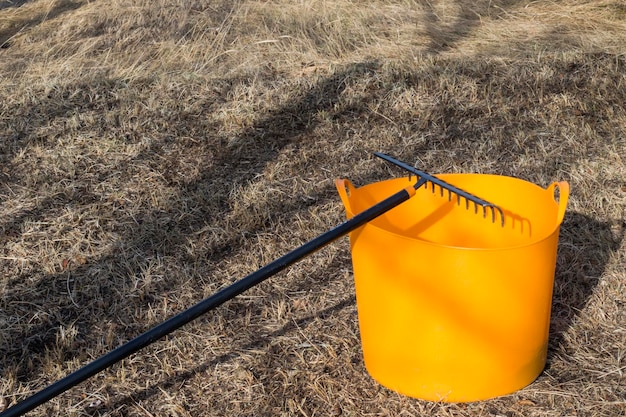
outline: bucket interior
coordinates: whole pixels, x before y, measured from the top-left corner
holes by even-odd
[[[459,202],[453,193],[449,199],[448,192],[435,186],[434,193],[430,183],[419,188],[414,197],[371,222],[372,226],[393,234],[399,236],[446,246],[480,249],[500,249],[528,245],[550,236],[557,228],[558,205],[553,195],[535,184],[515,178],[503,176],[478,174],[443,174],[437,176],[443,180],[500,207],[504,213],[504,228],[499,212],[493,222],[491,208],[485,214],[482,207],[477,207],[461,198]],[[411,181],[406,177],[368,184],[353,191],[349,198],[350,204],[348,211],[350,215],[358,213],[381,201],[401,189],[415,183],[415,176]]]

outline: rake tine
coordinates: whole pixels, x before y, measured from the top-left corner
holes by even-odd
[[[466,199],[466,210],[469,210],[470,201],[475,204],[475,214],[478,210],[478,205],[483,206],[483,217],[486,218],[487,214],[487,208],[491,208],[492,214],[492,222],[495,223],[496,215],[496,210],[500,213],[502,220],[501,224],[504,226],[504,216],[501,208],[493,204],[442,180],[436,177],[419,170],[416,168],[393,158],[385,154],[378,152],[374,155],[396,165],[410,173],[409,175],[414,174],[418,177],[431,183],[432,192],[435,193],[435,184],[442,188],[440,193],[443,197],[443,189],[448,190],[448,201],[451,201],[453,192],[457,197],[457,205],[461,206],[461,198]]]

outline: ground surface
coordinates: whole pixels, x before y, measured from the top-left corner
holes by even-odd
[[[304,1],[2,0],[0,8],[0,407],[11,405],[342,221],[345,215],[331,180],[343,176],[360,185],[398,175],[371,156],[374,151],[388,152],[429,172],[475,172],[513,175],[545,187],[555,180],[569,180],[573,192],[561,232],[547,368],[532,385],[508,397],[468,404],[434,403],[407,398],[382,388],[367,375],[362,363],[348,240],[343,239],[157,343],[36,409],[32,416],[370,415],[457,416],[625,416],[626,412],[626,253],[624,240],[626,189],[626,8],[621,1],[308,0]]]

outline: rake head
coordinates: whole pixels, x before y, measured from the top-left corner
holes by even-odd
[[[501,220],[501,224],[504,228],[504,214],[501,208],[496,205],[474,195],[425,172],[421,171],[414,167],[382,153],[376,152],[374,155],[401,168],[409,172],[409,180],[412,174],[418,176],[418,181],[415,186],[416,190],[423,185],[428,188],[430,182],[430,188],[434,194],[439,187],[441,197],[447,193],[448,200],[451,201],[455,198],[459,207],[464,199],[466,209],[470,209],[471,204],[473,204],[475,213],[478,213],[480,206],[482,209],[484,219],[489,211],[491,212],[491,219],[495,224],[496,218],[496,213],[499,213]]]

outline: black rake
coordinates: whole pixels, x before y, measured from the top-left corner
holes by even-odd
[[[476,209],[481,206],[486,217],[487,208],[492,210],[492,221],[495,221],[495,211],[499,212],[504,220],[501,209],[494,205],[435,177],[418,170],[413,167],[381,153],[374,154],[404,169],[417,176],[415,184],[407,187],[304,244],[209,297],[107,353],[95,360],[0,413],[0,417],[16,417],[21,416],[111,366],[171,333],[183,326],[281,271],[307,256],[385,213],[412,197],[421,186],[430,182],[434,193],[436,184],[441,190],[441,196],[446,189],[450,200],[456,194],[459,205],[462,197],[466,200],[466,208],[472,201]]]

